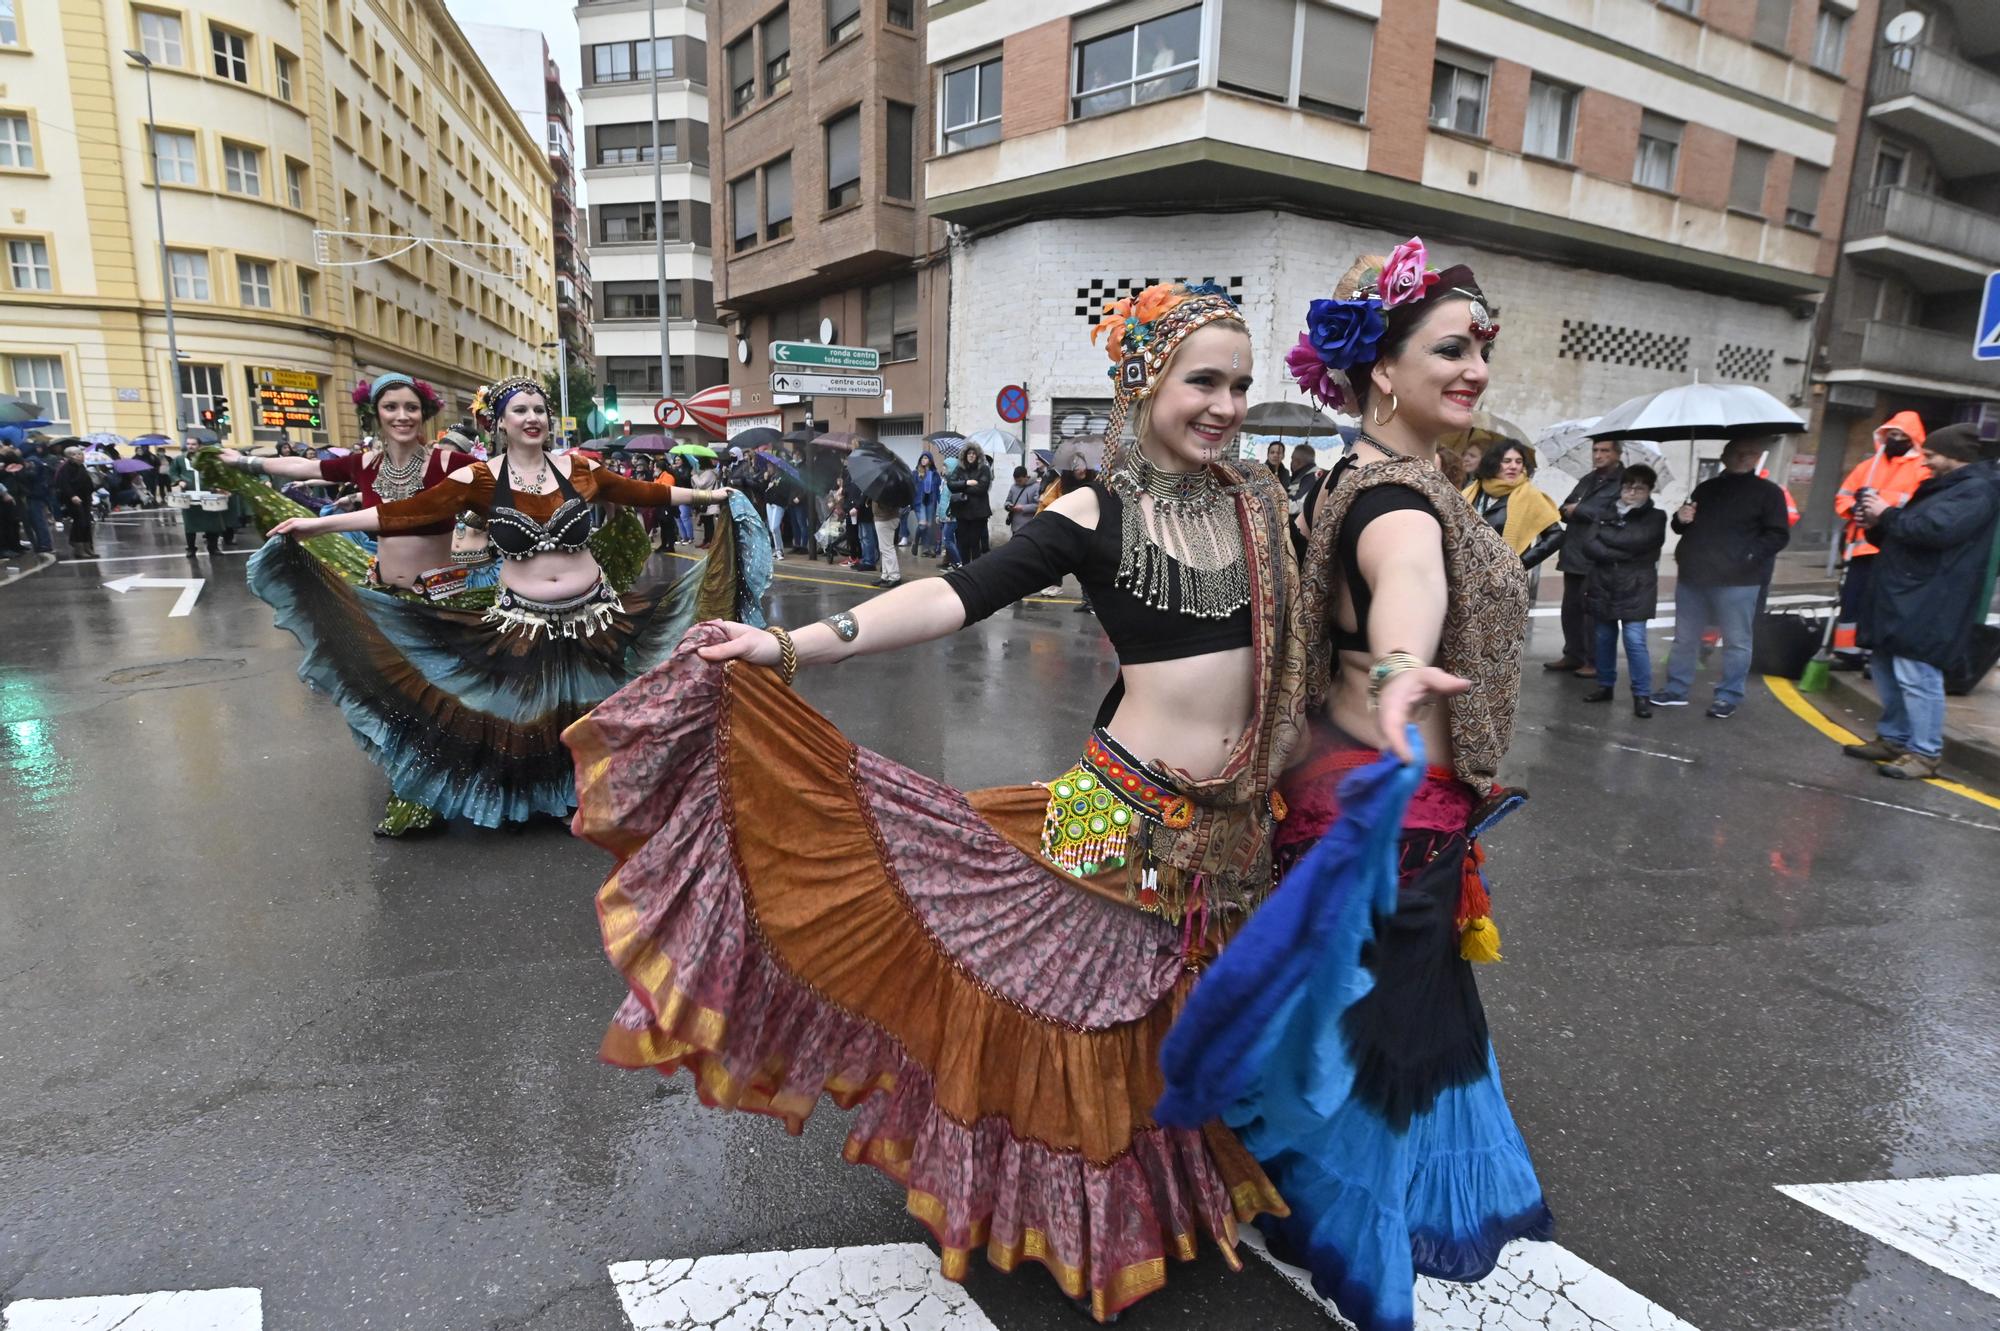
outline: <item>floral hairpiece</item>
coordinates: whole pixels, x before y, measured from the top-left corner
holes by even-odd
[[[1118,364],[1133,354],[1141,354],[1158,339],[1162,332],[1158,325],[1167,314],[1188,301],[1202,297],[1219,297],[1233,305],[1235,301],[1224,287],[1213,283],[1187,284],[1175,282],[1151,285],[1132,297],[1123,298],[1105,307],[1105,316],[1092,328],[1091,339],[1095,345],[1100,335],[1107,335],[1104,348],[1114,364],[1111,373],[1116,377]]]
[[[1299,387],[1328,410],[1345,410],[1355,399],[1346,375],[1351,368],[1375,362],[1387,327],[1387,311],[1429,298],[1443,275],[1429,264],[1422,239],[1414,237],[1396,247],[1379,268],[1364,269],[1347,296],[1312,300],[1307,315],[1307,329],[1286,356],[1286,366]],[[1465,291],[1472,301],[1472,333],[1486,341],[1497,335],[1499,326],[1475,292]]]
[[[427,419],[436,415],[443,409],[444,403],[438,391],[428,382],[398,373],[388,373],[371,380],[365,379],[358,381],[350,396],[364,430],[372,430],[379,415],[376,403],[381,394],[395,387],[408,387],[418,396],[423,417]]]

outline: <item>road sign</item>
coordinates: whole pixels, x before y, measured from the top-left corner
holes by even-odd
[[[996,411],[1002,421],[1015,425],[1026,419],[1029,412],[1029,398],[1023,386],[1010,384],[1001,389],[996,399]]]
[[[666,428],[673,428],[685,423],[686,417],[685,407],[676,399],[671,397],[663,397],[655,403],[653,414],[657,424]]]
[[[803,342],[779,341],[770,344],[769,353],[773,367],[821,367],[844,370],[874,371],[880,368],[880,353],[872,348],[817,344]]]
[[[574,434],[578,428],[577,418],[573,416],[565,416],[561,418],[560,427],[565,434]]]
[[[879,375],[856,375],[813,373],[774,372],[770,378],[770,388],[774,394],[781,393],[803,396],[880,397],[883,391],[883,378]]]
[[[2000,360],[2000,272],[1989,273],[1986,280],[1982,305],[1973,348],[1974,358],[1982,360]]]
[[[258,423],[261,428],[274,429],[304,428],[318,430],[324,425],[316,381],[305,388],[258,384]]]
[[[317,375],[307,372],[285,370],[268,367],[255,367],[253,371],[255,382],[262,388],[275,387],[317,392],[319,384]]]

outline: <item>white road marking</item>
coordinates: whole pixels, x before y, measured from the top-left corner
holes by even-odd
[[[150,1293],[19,1300],[6,1307],[3,1331],[135,1331],[263,1331],[261,1291],[252,1287],[203,1290],[159,1291]]]
[[[57,557],[52,553],[38,553],[28,556],[35,562],[25,565],[12,564],[5,566],[5,577],[0,579],[0,586],[5,586],[40,572],[58,562]]]
[[[1863,1232],[1993,1296],[2000,1299],[2000,1174],[1807,1185],[1779,1185],[1778,1192]]]
[[[2000,831],[2000,825],[1969,819],[1953,814],[1923,809],[1818,786],[1791,781],[1785,781],[1786,786],[1813,793],[1832,796],[1877,807],[1885,808],[1989,831]]]
[[[88,559],[73,559],[60,561],[66,564],[97,564],[113,562],[127,562],[157,560],[184,560],[190,558],[185,552],[124,556],[99,557]],[[245,556],[256,553],[258,547],[254,546],[246,549],[226,549],[216,552],[223,556]]]
[[[1696,761],[1688,757],[1654,751],[1634,746],[1613,742],[1610,747],[1644,755],[1691,765]]]
[[[1691,1325],[1555,1243],[1523,1241],[1506,1247],[1497,1268],[1485,1281],[1472,1285],[1421,1278],[1416,1284],[1416,1331],[1698,1331]],[[1272,1258],[1255,1229],[1244,1226],[1245,1244],[1333,1317],[1337,1325],[1351,1327],[1332,1303],[1313,1290],[1308,1272]]]
[[[1831,606],[1837,603],[1836,598],[1811,593],[1769,597],[1765,603],[1769,607],[1812,606]],[[1529,613],[1531,618],[1555,618],[1561,615],[1560,605],[1534,606]],[[1647,621],[1651,628],[1665,628],[1674,626],[1675,618],[1671,613]],[[1662,601],[1671,604],[1670,594],[1662,593]]]
[[[101,585],[123,595],[135,588],[181,588],[181,593],[168,613],[168,617],[186,617],[190,614],[205,584],[205,578],[153,578],[134,573],[116,580],[106,582]]]
[[[670,1331],[696,1326],[721,1331],[777,1331],[794,1327],[874,1329],[889,1331],[997,1331],[992,1322],[962,1288],[940,1275],[937,1255],[921,1243],[892,1244],[731,1254],[698,1258],[613,1263],[608,1269],[634,1331]]]

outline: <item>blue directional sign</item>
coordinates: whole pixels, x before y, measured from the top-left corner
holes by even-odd
[[[1981,360],[2000,360],[2000,272],[1993,272],[1986,279],[1983,299],[1973,349],[1974,358]]]

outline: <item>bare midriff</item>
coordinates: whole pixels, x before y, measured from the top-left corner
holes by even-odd
[[[535,554],[526,559],[503,561],[500,578],[502,585],[524,597],[543,602],[559,602],[582,595],[596,586],[602,575],[599,565],[588,550],[576,551],[554,551]]]
[[[1221,771],[1254,718],[1256,688],[1254,651],[1248,646],[1186,658],[1121,667],[1125,691],[1107,730],[1135,756],[1155,764],[1173,767],[1199,780],[1213,777]]]
[[[430,535],[395,535],[378,537],[376,559],[376,575],[385,585],[403,588],[413,588],[420,574],[451,564],[451,536],[447,534]]]

